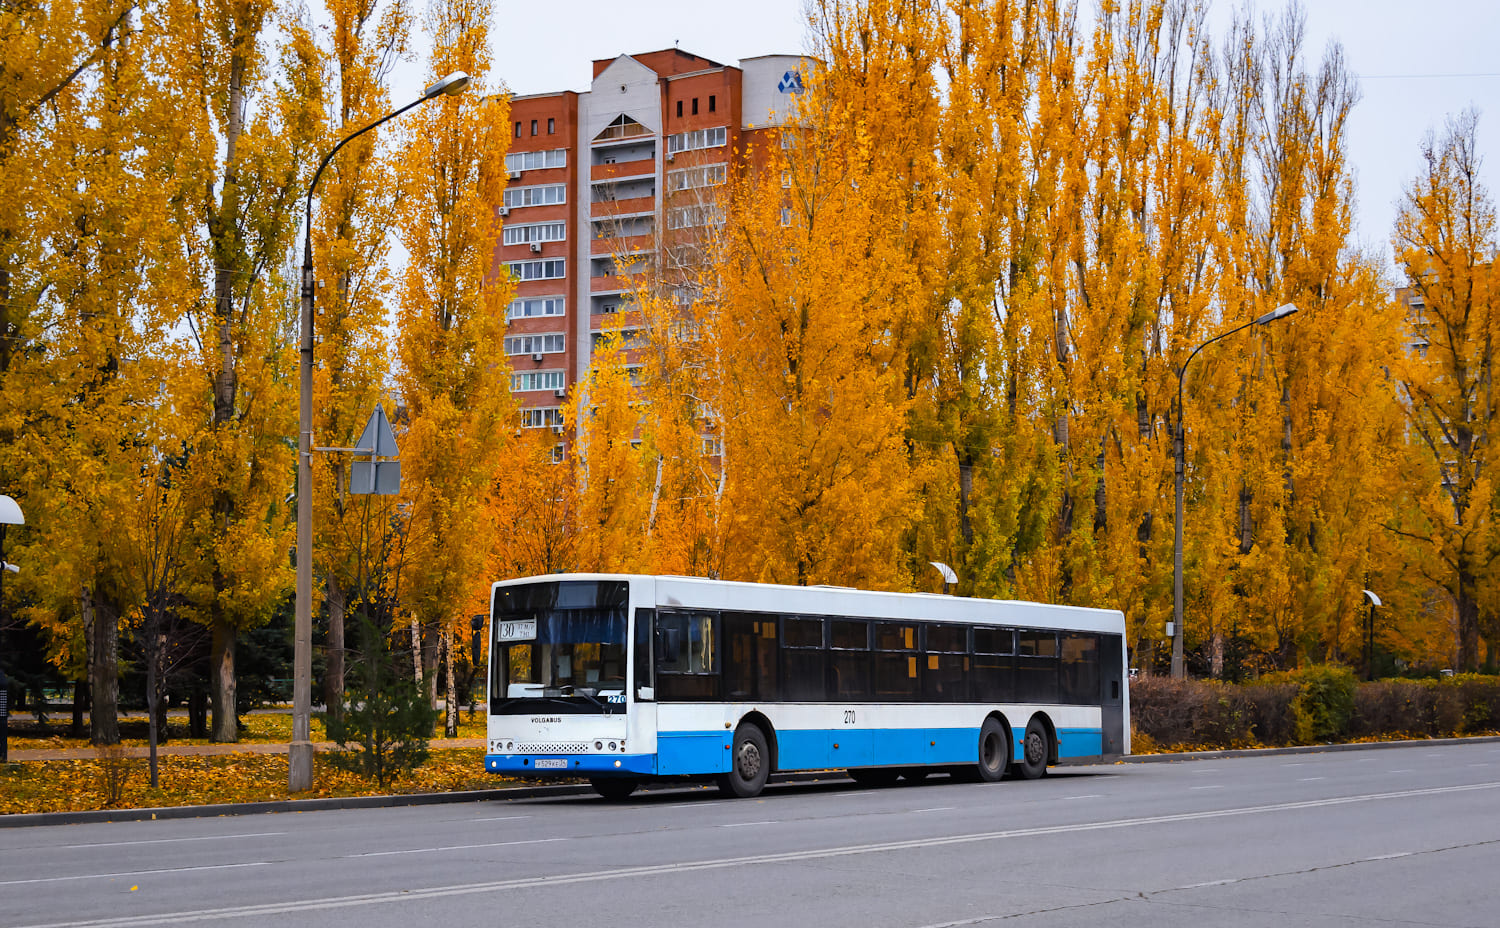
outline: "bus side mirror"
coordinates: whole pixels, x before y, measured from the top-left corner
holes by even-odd
[[[486,619],[486,615],[476,615],[471,618],[471,630],[475,632],[479,632],[483,629]]]

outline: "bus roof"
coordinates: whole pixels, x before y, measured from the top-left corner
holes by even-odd
[[[494,588],[538,582],[624,580],[637,588],[646,583],[655,588],[652,598],[659,606],[817,615],[843,615],[884,619],[987,624],[1046,629],[1058,628],[1123,634],[1126,626],[1121,611],[1008,600],[994,600],[925,593],[878,592],[841,587],[807,587],[664,575],[600,574],[568,573],[498,581]]]

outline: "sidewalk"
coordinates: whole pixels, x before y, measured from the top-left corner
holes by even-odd
[[[286,754],[289,746],[285,743],[246,743],[183,745],[169,743],[158,747],[158,756],[203,756],[242,753],[269,754]],[[13,749],[8,752],[10,762],[68,760],[85,760],[98,758],[98,748],[88,747],[61,749]],[[434,739],[429,741],[429,750],[461,748],[485,748],[484,738],[461,738],[457,739]],[[149,758],[149,746],[132,746],[125,747],[126,755],[133,758]],[[314,742],[315,751],[329,751],[338,749],[337,743],[326,742]]]

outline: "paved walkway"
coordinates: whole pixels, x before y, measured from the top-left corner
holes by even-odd
[[[223,755],[235,753],[286,754],[289,746],[285,743],[196,744],[187,745],[169,743],[158,747],[158,756],[191,755]],[[96,747],[82,748],[9,750],[8,757],[11,762],[94,759],[99,755]],[[433,750],[453,748],[485,748],[485,738],[461,738],[457,739],[432,739],[428,747]],[[125,748],[128,756],[144,758],[149,756],[149,746],[130,745]],[[315,742],[315,751],[337,750],[338,746],[332,742]]]

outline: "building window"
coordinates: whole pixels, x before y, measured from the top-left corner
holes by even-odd
[[[547,185],[507,188],[503,195],[503,205],[508,208],[517,207],[561,204],[566,202],[565,184]]]
[[[538,132],[538,122],[535,118],[530,121],[530,136],[536,136]]]
[[[508,310],[507,319],[538,317],[561,316],[565,315],[565,299],[560,296],[555,297],[548,297],[517,299],[512,301]]]
[[[517,121],[514,124],[514,138],[520,138],[522,134],[521,129],[521,122]]]
[[[674,230],[678,229],[723,224],[723,211],[715,204],[705,204],[671,208],[668,212],[668,228]]]
[[[507,355],[519,355],[553,353],[562,353],[565,349],[565,336],[561,333],[515,336],[505,338],[505,347]]]
[[[712,113],[716,111],[716,95],[709,95],[708,100],[708,112]]]
[[[676,103],[676,116],[680,119],[683,115],[683,103],[680,99]]]
[[[560,370],[536,371],[514,373],[511,378],[511,392],[526,392],[546,390],[559,390],[564,388],[564,372]]]
[[[564,423],[562,411],[559,407],[542,407],[538,408],[523,409],[521,412],[523,428],[561,427]]]
[[[727,139],[727,127],[715,127],[670,135],[668,139],[670,153],[725,146]]]
[[[565,261],[561,259],[534,260],[533,261],[513,262],[508,264],[511,275],[518,281],[524,281],[554,279],[559,279],[565,276]]]
[[[555,118],[548,118],[547,123],[547,134],[551,135],[555,134]]]
[[[721,185],[726,180],[726,164],[711,164],[703,166],[669,172],[667,176],[667,190],[671,192]]]
[[[505,225],[503,232],[503,244],[508,245],[564,241],[566,224],[562,222],[553,222],[517,225]]]
[[[696,98],[692,98],[692,104],[691,111],[692,115],[697,115],[699,111],[698,106],[698,98],[694,97]]]
[[[602,131],[595,138],[596,142],[609,141],[646,135],[650,134],[650,130],[629,116],[622,114],[617,117]]]
[[[508,171],[516,171],[566,167],[566,149],[555,149],[553,150],[526,152],[514,152],[506,155],[506,167]]]
[[[553,464],[562,464],[565,458],[565,452],[563,443],[558,443],[553,446],[552,451],[551,460]]]

